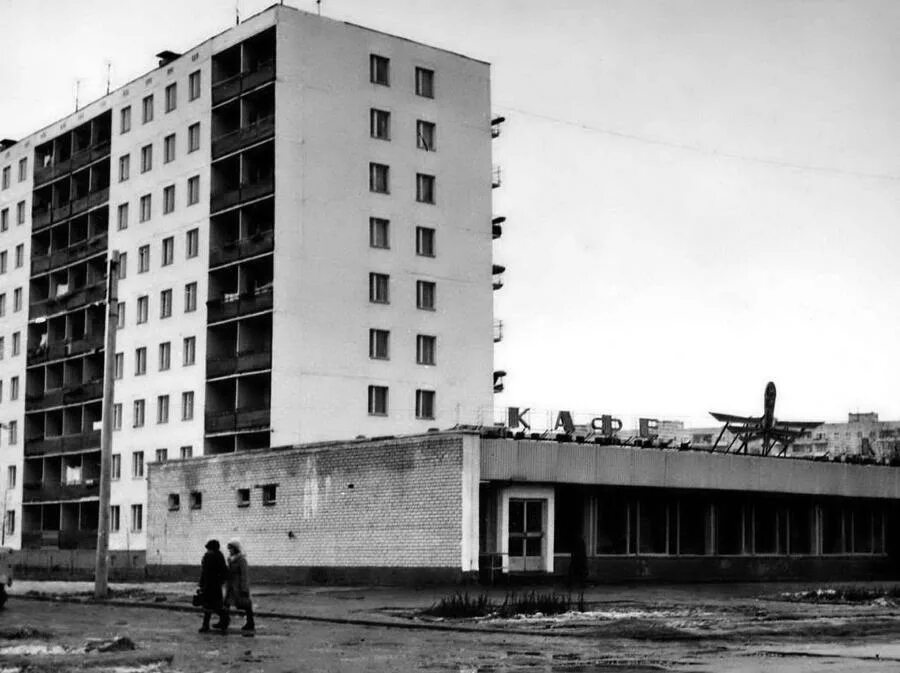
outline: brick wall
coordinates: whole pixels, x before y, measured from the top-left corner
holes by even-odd
[[[147,565],[197,565],[207,538],[218,538],[223,546],[230,537],[240,538],[252,566],[436,568],[460,569],[462,529],[462,434],[436,434],[377,441],[361,441],[205,457],[150,466],[148,481]],[[261,485],[277,484],[277,502],[271,506],[263,506]],[[250,505],[239,508],[237,490],[250,488]],[[202,508],[190,509],[190,491],[202,492]],[[169,511],[169,494],[179,494],[180,509]]]

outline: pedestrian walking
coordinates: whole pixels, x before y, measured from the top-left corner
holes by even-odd
[[[245,613],[246,620],[241,630],[247,632],[255,632],[255,623],[250,593],[247,560],[241,542],[235,538],[226,543],[229,554],[228,561],[228,584],[225,601],[227,606],[234,605],[235,609]]]
[[[199,632],[204,633],[210,631],[210,620],[213,612],[217,613],[219,620],[212,628],[226,629],[229,619],[227,611],[224,607],[222,589],[228,578],[228,568],[224,557],[220,549],[220,543],[215,539],[211,539],[205,545],[206,551],[201,562],[201,573],[199,585],[203,610],[203,621]]]

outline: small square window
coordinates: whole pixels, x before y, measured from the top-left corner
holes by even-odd
[[[172,83],[165,88],[165,111],[168,113],[176,109],[177,105],[177,83]]]
[[[131,127],[131,106],[124,106],[120,111],[120,134],[124,134],[130,131]]]
[[[142,123],[145,124],[151,122],[154,116],[154,109],[153,96],[152,94],[142,98]]]
[[[388,411],[388,388],[385,386],[368,386],[368,411],[369,415],[387,415]]]
[[[435,231],[433,228],[421,227],[416,227],[416,254],[420,256],[435,257]]]
[[[262,504],[265,506],[274,506],[277,501],[277,484],[267,484],[262,486]]]
[[[192,101],[200,97],[201,93],[201,71],[199,70],[190,73],[188,82],[189,86],[189,100]]]
[[[421,120],[417,120],[417,148],[429,151],[436,151],[436,126],[434,123]]]
[[[169,185],[164,188],[163,193],[163,213],[168,214],[174,211],[175,207],[175,185]]]
[[[369,294],[370,302],[375,303],[389,303],[389,277],[387,274],[373,273],[369,273]]]
[[[176,511],[180,509],[180,495],[176,493],[168,494],[168,511]]]
[[[390,192],[389,175],[389,166],[377,163],[369,163],[369,170],[370,192],[381,193],[386,194]]]
[[[200,180],[199,176],[194,176],[189,178],[187,183],[188,195],[187,205],[193,205],[198,203],[200,199]]]
[[[416,418],[423,419],[434,419],[434,414],[435,392],[427,390],[416,390],[416,411],[415,409]]]
[[[192,491],[189,496],[190,508],[193,509],[202,509],[202,493],[198,491]]]
[[[175,159],[176,147],[176,134],[170,134],[164,138],[164,163],[170,163]]]
[[[372,138],[386,140],[390,140],[390,112],[373,108],[370,111],[370,134]]]
[[[376,329],[369,329],[369,357],[373,359],[389,359],[389,341],[390,333],[388,330]]]
[[[250,488],[237,488],[237,507],[250,507]]]
[[[168,458],[168,453],[167,448],[157,448],[156,451],[156,463],[163,463],[167,462]]]
[[[417,363],[424,365],[435,365],[436,361],[436,337],[429,335],[417,335]]]
[[[434,282],[426,281],[417,281],[417,308],[427,310],[435,310],[435,304],[436,286]]]
[[[370,80],[372,83],[389,86],[389,66],[390,62],[388,58],[378,55],[370,54]]]
[[[424,174],[417,174],[416,183],[416,200],[421,203],[435,204],[435,176]]]
[[[141,148],[141,172],[144,173],[152,170],[153,162],[153,147],[151,143]]]
[[[389,234],[390,224],[389,220],[381,218],[369,217],[369,223],[370,247],[375,248],[387,249],[390,247],[389,240]]]
[[[200,123],[198,122],[189,126],[188,133],[188,153],[193,152],[199,149],[200,145]]]
[[[181,446],[180,449],[180,459],[190,459],[192,456],[192,446]]]
[[[433,70],[420,67],[416,67],[415,72],[415,90],[417,95],[429,98],[434,98],[434,72]]]

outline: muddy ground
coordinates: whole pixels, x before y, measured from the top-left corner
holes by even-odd
[[[806,672],[831,671],[900,671],[900,607],[892,600],[879,599],[852,603],[795,602],[768,587],[741,593],[703,589],[618,591],[587,602],[584,613],[504,619],[437,620],[421,616],[419,609],[434,600],[432,595],[364,589],[329,589],[263,593],[257,601],[262,614],[255,637],[241,636],[239,618],[228,635],[198,633],[199,615],[188,608],[184,591],[155,591],[151,587],[117,595],[132,605],[95,604],[71,595],[61,600],[47,600],[49,595],[13,595],[0,616],[0,673],[67,672],[158,673],[332,671],[425,671],[463,673],[614,671]],[[116,637],[131,639],[111,652],[85,652],[85,645],[111,644]]]

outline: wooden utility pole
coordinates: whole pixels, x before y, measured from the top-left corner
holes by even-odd
[[[108,557],[110,493],[113,420],[113,402],[117,324],[117,305],[119,252],[115,249],[110,255],[107,266],[106,321],[106,340],[105,345],[102,414],[100,477],[97,546],[95,573],[95,598],[102,599],[107,598],[108,586]]]

